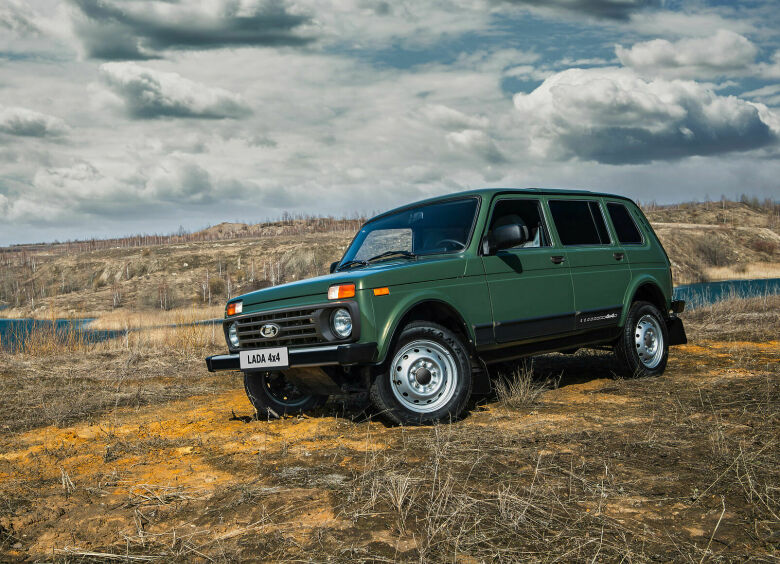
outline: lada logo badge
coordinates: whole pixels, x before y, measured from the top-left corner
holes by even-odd
[[[263,338],[272,338],[277,336],[280,332],[280,328],[277,324],[273,323],[269,323],[261,326],[260,329],[260,333]]]

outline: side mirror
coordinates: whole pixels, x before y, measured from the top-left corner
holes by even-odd
[[[341,261],[335,261],[330,264],[330,273],[334,273],[340,262]]]
[[[489,247],[489,251],[493,252],[514,247],[522,244],[528,241],[528,230],[526,224],[513,223],[496,227],[492,231],[492,235]]]

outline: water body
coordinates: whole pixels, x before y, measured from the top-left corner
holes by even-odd
[[[42,332],[47,333],[53,331],[56,336],[63,339],[75,337],[85,342],[98,342],[124,335],[124,331],[100,330],[89,329],[89,323],[94,319],[73,319],[37,320],[26,318],[20,319],[0,319],[0,348],[15,350],[23,340],[33,332]]]
[[[674,299],[681,299],[686,301],[686,309],[691,309],[705,305],[709,305],[723,300],[735,298],[749,298],[780,294],[780,278],[767,279],[735,280],[692,284],[677,286],[674,291]]]
[[[95,330],[89,328],[89,323],[94,319],[59,319],[54,321],[48,320],[18,319],[0,319],[0,348],[15,349],[21,341],[34,330],[54,331],[58,335],[64,337],[75,332],[78,337],[86,342],[97,342],[124,336],[125,330]],[[780,277],[771,279],[734,280],[684,285],[676,287],[674,291],[674,298],[686,300],[686,309],[712,304],[725,299],[759,297],[780,294]],[[197,321],[191,325],[222,324],[222,318]],[[181,326],[173,324],[153,327],[147,329],[174,328]]]

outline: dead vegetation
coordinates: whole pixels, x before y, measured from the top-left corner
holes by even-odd
[[[528,359],[509,369],[509,374],[499,373],[494,382],[496,399],[503,407],[515,408],[526,407],[534,404],[545,391],[556,388],[559,384],[560,376],[556,378],[549,377],[541,382],[534,377],[533,359]]]
[[[2,434],[0,438],[0,559],[73,562],[124,561],[231,562],[258,559],[268,561],[610,561],[771,562],[780,557],[780,434],[780,347],[775,334],[753,331],[735,312],[754,313],[754,327],[777,327],[777,297],[685,313],[692,344],[673,349],[666,375],[659,378],[615,379],[609,354],[581,351],[575,355],[545,355],[517,368],[506,387],[455,424],[418,428],[388,427],[332,404],[309,417],[256,422],[236,374],[207,375],[201,359],[210,346],[176,354],[162,340],[116,343],[73,353],[59,350],[40,357],[3,354],[0,363]]]
[[[697,339],[770,341],[777,339],[780,326],[780,295],[766,295],[761,297],[745,298],[734,297],[709,305],[700,306],[684,313],[684,317],[687,331]]]
[[[330,263],[340,257],[363,219],[288,217],[255,225],[223,224],[195,233],[130,237],[111,240],[28,245],[0,248],[0,304],[9,306],[4,315],[15,317],[48,317],[52,311],[85,317],[116,310],[170,310],[223,304],[226,298],[257,289],[326,273]],[[679,204],[672,206],[645,205],[646,211],[669,255],[677,284],[734,278],[780,276],[780,224],[777,204],[756,202],[748,198],[743,202],[712,202]]]
[[[692,283],[735,278],[767,278],[780,276],[780,254],[780,205],[769,200],[762,202],[744,196],[739,202],[724,200],[717,202],[694,202],[663,206],[647,204],[643,207],[670,258],[676,283]]]

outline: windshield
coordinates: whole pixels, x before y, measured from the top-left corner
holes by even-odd
[[[383,259],[412,258],[416,255],[422,255],[462,251],[468,244],[477,209],[478,199],[471,198],[435,203],[407,209],[367,223],[357,235],[340,263],[343,268],[350,264],[361,264],[366,261]]]

